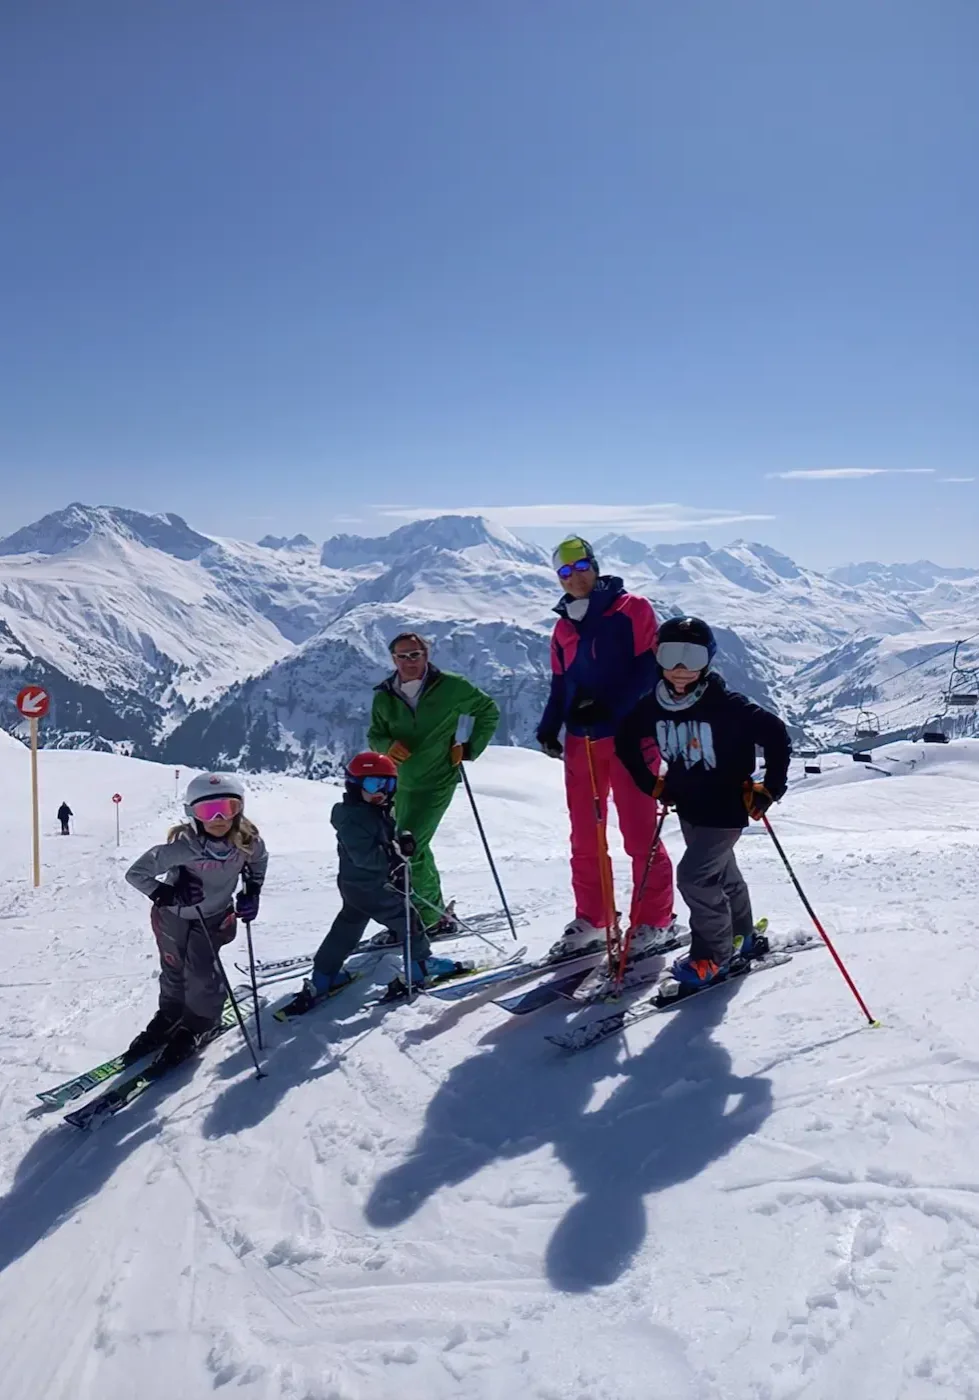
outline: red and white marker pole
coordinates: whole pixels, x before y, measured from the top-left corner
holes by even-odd
[[[123,799],[121,794],[115,793],[112,797],[112,801],[115,806],[117,847],[119,846],[121,841],[120,830],[120,807]]]
[[[34,888],[40,887],[40,839],[38,773],[38,720],[48,713],[50,705],[50,695],[42,686],[30,685],[23,688],[16,697],[16,706],[21,715],[28,719],[30,727],[32,807],[32,859]]]
[[[174,770],[175,786],[175,800],[179,800],[179,789],[180,775],[181,771],[179,767]]]

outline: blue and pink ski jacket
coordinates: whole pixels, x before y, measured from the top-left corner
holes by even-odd
[[[621,721],[656,684],[659,674],[654,654],[658,630],[654,609],[647,599],[626,592],[621,578],[602,575],[589,597],[589,609],[581,621],[573,621],[567,614],[568,595],[553,609],[559,616],[551,638],[551,690],[538,730],[538,739],[556,739],[563,725],[570,734],[585,735],[586,727],[576,723],[572,712],[576,701],[592,697],[602,708],[586,731],[595,739],[613,735]]]

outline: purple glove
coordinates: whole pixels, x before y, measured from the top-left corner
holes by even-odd
[[[238,917],[247,923],[254,922],[257,918],[259,910],[261,886],[250,881],[244,887],[237,897],[235,909]]]

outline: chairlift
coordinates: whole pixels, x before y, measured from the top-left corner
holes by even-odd
[[[854,762],[866,764],[871,764],[873,761],[872,753],[859,751],[854,751],[852,754],[852,758]]]
[[[822,774],[821,764],[818,759],[804,763],[804,776],[817,776]]]
[[[950,737],[943,725],[943,715],[938,714],[925,721],[918,737],[926,744],[946,744],[950,742]]]
[[[979,673],[958,664],[958,654],[963,642],[959,640],[955,646],[952,666],[945,703],[946,711],[951,708],[966,709],[975,709],[979,703]]]
[[[879,738],[881,733],[880,721],[877,715],[873,712],[862,708],[858,714],[854,734],[855,739],[865,741]]]

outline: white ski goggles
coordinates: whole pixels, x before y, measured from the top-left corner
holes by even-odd
[[[708,648],[704,645],[679,641],[681,642],[664,642],[659,645],[656,652],[657,662],[663,671],[669,671],[679,667],[692,671],[702,671],[708,667],[710,660]]]

